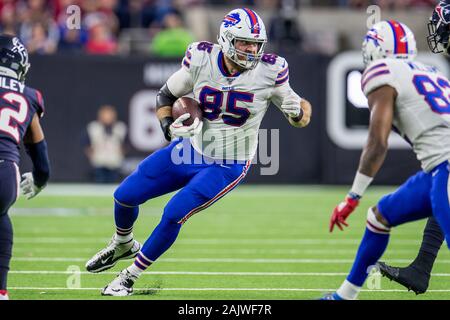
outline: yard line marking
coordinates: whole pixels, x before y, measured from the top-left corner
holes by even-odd
[[[340,264],[353,263],[354,259],[276,259],[256,258],[252,259],[236,258],[162,258],[157,261],[169,263],[174,262],[182,262],[205,263],[209,262],[218,263],[295,263],[304,264],[311,263],[324,264],[335,263]],[[70,257],[13,257],[12,260],[17,261],[34,262],[38,261],[49,262],[71,262],[86,261],[88,258]],[[409,263],[411,259],[390,259],[389,263]],[[444,259],[436,261],[439,264],[450,264],[450,260]],[[124,260],[119,261],[123,262]]]
[[[295,272],[201,272],[179,271],[152,271],[141,274],[145,276],[160,275],[197,275],[201,276],[204,275],[233,276],[323,276],[327,277],[338,276],[345,276],[349,273],[341,272]],[[96,273],[92,273],[85,271],[76,272],[70,271],[58,271],[36,270],[11,270],[8,274],[46,274],[50,275],[59,274],[82,274],[97,275]],[[431,275],[434,277],[450,277],[450,273],[435,273]],[[106,271],[101,274],[115,275],[119,272]]]
[[[303,244],[311,245],[316,244],[329,244],[333,245],[350,244],[359,244],[361,240],[360,238],[354,239],[331,239],[327,240],[323,239],[302,238],[298,239],[281,239],[277,238],[269,239],[266,238],[262,239],[210,239],[212,238],[204,239],[179,239],[178,244],[220,244],[218,245],[228,244],[292,244],[296,245]],[[89,239],[83,238],[67,237],[19,237],[15,239],[15,243],[77,243],[81,244],[92,243],[105,243],[111,240],[108,238],[93,238]],[[394,239],[391,243],[406,245],[416,245],[422,242],[421,240],[415,239]]]
[[[298,185],[280,185],[275,188],[271,185],[248,186],[244,185],[238,187],[232,195],[235,197],[241,195],[262,195],[275,196],[291,195],[293,194],[298,197],[306,194],[310,196],[320,192],[319,196],[323,197],[323,193],[340,191],[345,190],[345,187],[316,185],[311,185],[306,186]],[[44,196],[105,196],[112,197],[113,194],[118,185],[116,184],[93,184],[85,183],[81,184],[73,183],[49,183],[45,190],[41,194]],[[365,195],[367,197],[372,196],[376,196],[381,193],[383,194],[392,192],[395,188],[393,187],[373,186],[369,192]]]
[[[335,291],[335,289],[325,288],[134,288],[135,291],[288,291],[311,292],[326,292]],[[77,288],[55,287],[9,287],[8,290],[77,290],[81,291],[86,290],[101,290],[104,288]],[[361,292],[402,292],[404,293],[406,289],[378,289],[374,290],[366,289],[362,289]],[[426,292],[450,292],[450,289],[430,289]]]
[[[227,276],[231,275],[236,276],[344,276],[348,273],[315,273],[281,272],[201,272],[179,271],[152,271],[145,273],[141,274],[146,276],[157,275],[212,275]],[[73,273],[82,274],[97,275],[96,273],[92,273],[85,271],[76,272],[70,271],[57,271],[35,270],[27,270],[17,271],[13,270],[8,272],[11,274],[47,274],[51,275],[58,274],[75,274]],[[111,274],[116,275],[118,272],[105,271],[107,272],[102,272],[102,274]]]
[[[73,262],[82,261],[86,261],[90,258],[77,258],[57,257],[14,257],[13,256],[12,261],[34,262],[40,262],[38,261],[47,262]]]
[[[319,248],[315,249],[270,249],[266,248],[262,249],[254,248],[255,249],[221,248],[216,248],[212,249],[206,248],[182,248],[172,248],[172,253],[183,254],[212,254],[217,256],[219,254],[252,254],[252,255],[259,254],[287,254],[291,255],[296,254],[307,255],[305,254],[318,255],[355,254],[356,249],[323,249]],[[61,247],[14,247],[14,252],[26,253],[33,252],[61,252]],[[395,254],[395,255],[416,253],[416,250],[410,249],[393,249],[386,253],[386,255]],[[67,249],[71,252],[82,253],[96,253],[97,249],[87,248],[80,248],[79,247]]]
[[[41,195],[48,196],[107,196],[111,197],[117,187],[117,184],[107,184],[103,185],[89,184],[66,184],[50,183]]]
[[[59,216],[63,217],[84,216],[102,216],[111,215],[111,209],[90,207],[78,208],[55,207],[23,208],[17,207],[13,207],[9,212],[10,215],[15,216]],[[161,215],[163,208],[150,207],[146,207],[145,211],[147,215]],[[89,234],[95,234],[93,232]]]

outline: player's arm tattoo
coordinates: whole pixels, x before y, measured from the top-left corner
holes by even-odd
[[[386,85],[375,90],[368,95],[369,106],[371,113],[368,138],[360,159],[359,172],[373,178],[379,170],[384,161],[388,148],[388,139],[391,131],[394,112],[395,99],[397,94],[395,89]]]

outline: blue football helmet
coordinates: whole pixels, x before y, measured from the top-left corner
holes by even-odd
[[[434,10],[427,25],[428,27],[428,34],[427,39],[430,50],[434,53],[443,53],[449,56],[450,52],[449,42],[450,32],[449,25],[450,27],[450,0],[440,1]]]
[[[0,35],[0,75],[12,77],[24,83],[25,77],[30,67],[27,49],[18,37],[7,35]]]

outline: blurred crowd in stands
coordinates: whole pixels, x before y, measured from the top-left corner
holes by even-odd
[[[0,32],[19,36],[26,45],[30,53],[51,54],[57,52],[99,54],[107,54],[130,53],[130,48],[125,47],[123,39],[136,39],[136,30],[142,35],[144,46],[140,52],[151,53],[156,56],[164,56],[168,57],[182,55],[187,44],[196,40],[195,31],[187,28],[185,22],[186,11],[209,6],[222,6],[229,8],[249,6],[255,9],[273,10],[275,18],[268,22],[269,36],[276,39],[286,37],[293,41],[301,41],[301,32],[292,14],[304,6],[308,7],[331,6],[351,8],[364,8],[371,4],[377,4],[383,9],[408,9],[414,7],[433,7],[437,1],[431,0],[379,0],[375,1],[363,0],[0,0]],[[81,17],[80,28],[73,29],[67,24],[68,14],[67,8],[72,5],[80,7]],[[199,33],[208,25],[198,25]],[[277,25],[273,21],[283,22]],[[132,36],[129,30],[134,30]]]

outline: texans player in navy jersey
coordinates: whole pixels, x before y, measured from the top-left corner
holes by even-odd
[[[27,50],[18,37],[0,35],[0,300],[8,300],[7,283],[7,277],[12,252],[13,234],[12,224],[7,212],[17,199],[20,187],[24,196],[29,200],[37,195],[45,186],[49,178],[50,170],[46,141],[39,120],[44,115],[44,105],[42,96],[40,92],[25,85],[25,77],[30,67]],[[33,163],[33,172],[23,173],[21,183],[18,166],[20,158],[19,149],[22,141],[26,151]]]

